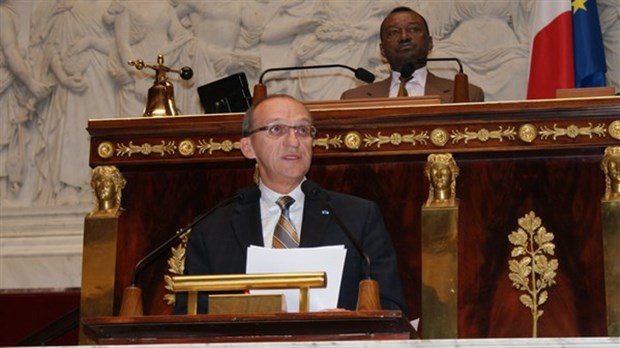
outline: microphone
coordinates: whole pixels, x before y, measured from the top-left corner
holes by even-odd
[[[252,186],[238,191],[235,195],[220,202],[210,209],[193,220],[193,222],[178,231],[168,239],[150,252],[139,261],[134,268],[131,279],[131,285],[124,289],[119,316],[139,316],[143,315],[141,293],[141,289],[136,286],[137,276],[144,267],[154,261],[162,252],[170,247],[177,241],[190,232],[192,228],[211,214],[216,210],[235,201],[244,204],[257,200],[261,194],[260,189],[256,186]]]
[[[371,279],[371,261],[369,256],[364,250],[360,242],[346,226],[342,221],[330,203],[327,194],[314,182],[310,180],[306,180],[302,183],[301,188],[305,195],[312,198],[319,198],[321,202],[326,206],[334,220],[360,255],[365,261],[367,268],[367,279],[360,281],[359,288],[357,310],[381,310],[378,282]]]
[[[455,76],[454,82],[453,101],[456,102],[469,102],[468,78],[466,74],[463,72],[463,68],[462,64],[458,58],[450,57],[446,57],[442,58],[432,58],[418,59],[411,62],[406,63],[401,69],[401,75],[404,72],[408,72],[411,68],[411,75],[416,70],[416,65],[421,63],[425,63],[429,61],[454,61],[458,63],[459,69],[458,73]],[[406,77],[411,76],[409,75],[403,75]]]
[[[303,70],[314,69],[337,68],[344,68],[353,72],[356,78],[367,83],[372,83],[375,79],[375,75],[369,71],[361,67],[356,69],[346,65],[338,64],[328,64],[326,65],[316,65],[306,66],[288,67],[270,68],[265,70],[259,77],[259,82],[255,86],[252,100],[254,105],[255,104],[266,97],[267,93],[266,87],[263,83],[263,79],[266,74],[273,71],[282,71]]]

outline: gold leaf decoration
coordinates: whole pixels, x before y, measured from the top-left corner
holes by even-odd
[[[327,151],[330,147],[339,148],[341,147],[342,140],[341,139],[341,135],[336,136],[332,138],[330,138],[329,134],[327,134],[322,138],[318,138],[314,139],[313,143],[313,147],[316,146],[320,146],[325,148]]]
[[[594,134],[600,137],[606,135],[606,129],[604,124],[600,124],[594,127],[592,123],[588,123],[588,127],[579,127],[575,125],[570,125],[565,128],[559,127],[555,123],[552,128],[544,126],[540,129],[541,139],[546,139],[551,136],[554,141],[559,137],[563,136],[567,136],[573,139],[579,136],[587,136],[590,138],[592,138]]]
[[[187,230],[181,238],[181,242],[175,247],[171,247],[171,256],[167,262],[169,267],[168,272],[174,275],[181,275],[184,273],[184,269],[186,252],[187,241],[189,237],[191,230]],[[164,295],[163,300],[169,305],[173,305],[176,301],[176,297],[172,287],[172,276],[169,274],[164,274],[164,280],[165,284],[164,288],[170,292],[170,293]]]
[[[121,144],[117,144],[116,153],[117,157],[122,157],[126,154],[130,158],[133,154],[140,153],[146,156],[152,153],[159,153],[162,157],[167,154],[171,155],[175,153],[176,149],[175,141],[170,141],[167,143],[162,140],[160,144],[156,145],[145,143],[139,146],[133,144],[133,141],[130,141],[128,145]]]
[[[554,255],[555,247],[553,243],[554,235],[543,226],[541,219],[531,211],[522,218],[518,219],[519,228],[508,236],[510,243],[514,245],[511,254],[512,260],[509,260],[509,277],[514,287],[524,292],[519,298],[521,303],[530,310],[533,318],[532,329],[532,337],[537,337],[537,324],[544,311],[538,307],[547,302],[549,295],[546,289],[555,283],[556,272],[559,265],[557,259],[548,258]]]
[[[225,140],[220,143],[218,142],[214,142],[213,138],[210,138],[208,142],[203,139],[199,140],[198,145],[199,154],[203,154],[208,151],[210,155],[215,151],[220,151],[229,152],[235,149],[240,149],[240,142],[234,142],[230,140]]]
[[[378,132],[376,136],[369,134],[365,134],[364,141],[365,147],[369,147],[375,145],[379,148],[384,144],[391,144],[398,147],[402,143],[409,143],[414,146],[418,144],[426,144],[430,137],[427,132],[416,133],[415,131],[412,131],[412,134],[407,134],[393,133],[389,136],[385,136],[381,135],[381,132]]]
[[[509,127],[506,129],[500,126],[497,130],[489,130],[485,128],[482,128],[477,131],[470,131],[466,127],[463,132],[456,130],[452,131],[451,138],[453,144],[462,141],[466,144],[472,140],[478,140],[482,142],[486,142],[491,139],[499,140],[501,143],[505,138],[509,140],[514,140],[517,133],[514,127]]]

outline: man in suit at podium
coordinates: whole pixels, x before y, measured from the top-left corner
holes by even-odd
[[[303,185],[311,163],[313,142],[316,132],[310,112],[304,105],[292,97],[284,95],[268,96],[246,112],[243,122],[243,137],[241,141],[241,150],[244,156],[256,161],[260,176],[258,188],[254,188],[254,194],[248,194],[216,210],[193,228],[188,242],[185,266],[185,275],[210,274],[242,274],[246,272],[247,248],[251,245],[270,247],[313,247],[333,245],[344,245],[347,250],[338,302],[338,308],[356,310],[359,282],[368,277],[366,260],[356,250],[351,240],[334,219],[334,214],[338,216],[369,257],[371,264],[371,278],[379,282],[381,306],[385,309],[399,309],[407,313],[398,273],[396,256],[379,209],[375,203],[361,198],[320,189],[316,184],[308,189],[310,182]],[[204,312],[208,309],[206,295],[200,295],[198,312]],[[184,313],[185,299],[178,295],[178,303],[175,313]],[[325,199],[333,207],[333,211],[325,205]],[[285,214],[287,219],[282,223]]]
[[[433,43],[426,20],[415,11],[407,7],[397,7],[391,11],[383,21],[380,28],[380,50],[382,55],[389,63],[391,70],[391,76],[384,80],[345,91],[340,99],[371,98],[405,96],[439,95],[442,103],[453,103],[454,87],[454,81],[436,76],[428,71],[425,61],[433,47]],[[469,102],[484,102],[484,92],[478,87],[469,83]],[[401,79],[401,72],[406,65],[413,63],[413,73],[410,78]]]

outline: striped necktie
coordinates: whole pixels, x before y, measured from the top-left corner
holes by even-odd
[[[295,201],[294,199],[288,196],[282,196],[276,202],[281,209],[281,215],[275,228],[272,243],[273,248],[294,248],[299,247],[299,238],[291,221],[289,214],[289,208]]]
[[[408,92],[406,88],[406,86],[407,82],[411,80],[413,77],[414,76],[405,77],[401,76],[400,78],[399,76],[400,83],[398,92],[397,97],[404,97],[408,96]]]

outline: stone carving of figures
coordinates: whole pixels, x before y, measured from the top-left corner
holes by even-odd
[[[604,157],[601,164],[601,168],[605,175],[606,186],[604,198],[606,200],[620,200],[620,147],[608,147],[605,151]]]
[[[316,7],[312,17],[319,21],[315,31],[298,37],[293,44],[293,49],[297,59],[304,65],[343,64],[356,68],[361,66],[367,68],[368,62],[379,55],[379,27],[384,16],[391,10],[393,3],[373,1],[368,0],[351,2],[347,1],[316,1]],[[300,77],[298,81],[300,88],[300,98],[304,100],[331,100],[338,99],[342,92],[361,82],[357,81],[351,72],[331,69],[328,71],[318,70],[300,71]]]
[[[255,0],[257,7],[266,18],[266,23],[260,39],[259,52],[263,71],[271,68],[300,66],[301,63],[290,49],[296,38],[314,31],[319,22],[312,15],[314,9],[313,2],[301,0],[285,0],[281,1]],[[263,82],[267,86],[269,94],[287,94],[299,97],[298,84],[296,83],[298,76],[298,72],[270,72],[265,78]]]
[[[0,205],[19,205],[22,187],[26,177],[27,163],[31,162],[29,149],[31,126],[37,101],[47,96],[51,90],[52,85],[36,79],[32,70],[26,60],[24,51],[18,45],[18,24],[20,20],[17,11],[17,0],[1,0],[0,5],[0,22],[2,26],[0,33]]]
[[[191,34],[181,25],[171,4],[167,1],[131,0],[113,0],[103,17],[105,23],[113,27],[115,43],[114,49],[111,53],[108,65],[109,71],[118,83],[116,114],[124,117],[142,115],[145,107],[148,89],[154,84],[153,72],[146,70],[137,70],[126,63],[130,60],[142,59],[148,63],[155,62],[159,54],[163,54],[167,66],[176,67],[179,63],[179,56],[182,51],[183,46],[191,40]]]
[[[429,195],[425,206],[454,206],[456,199],[456,179],[459,174],[459,169],[451,154],[433,154],[429,155],[424,172],[429,181]]]
[[[482,87],[485,92],[485,101],[499,100],[524,99],[526,95],[529,43],[528,15],[531,1],[491,0],[453,0],[425,4],[425,10],[429,15],[429,25],[434,41],[434,47],[429,57],[455,57],[461,60],[469,77],[469,81]],[[448,67],[446,62],[429,63],[429,68],[442,77],[453,78],[456,71],[454,67]]]
[[[48,18],[33,17],[34,21],[45,20],[49,23],[41,26],[46,32],[34,34],[42,40],[37,65],[40,76],[57,85],[47,101],[40,105],[40,135],[36,147],[36,163],[40,175],[37,196],[37,203],[45,205],[53,204],[70,205],[88,201],[90,196],[88,160],[89,152],[89,138],[86,129],[88,118],[111,117],[114,113],[113,102],[114,98],[113,83],[107,71],[107,58],[112,43],[110,32],[103,26],[102,17],[110,1],[82,0],[65,0],[57,3]]]
[[[603,39],[607,69],[606,77],[609,85],[615,86],[617,92],[620,91],[620,3],[616,0],[597,0],[597,4]]]
[[[92,170],[91,186],[95,195],[95,206],[93,210],[90,214],[92,216],[114,216],[121,210],[122,189],[126,186],[126,181],[116,167],[112,166],[98,166]]]
[[[255,10],[250,1],[231,1],[173,0],[178,18],[188,18],[194,38],[186,50],[192,58],[190,64],[194,70],[194,85],[199,86],[229,75],[243,71],[247,73],[249,79],[257,75],[260,68],[260,58],[254,54],[244,53],[257,44],[264,24],[261,14]],[[194,100],[198,97],[194,89]]]

